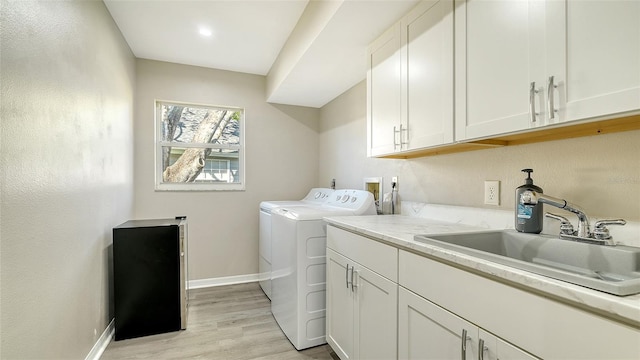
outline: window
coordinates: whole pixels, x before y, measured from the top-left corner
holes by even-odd
[[[244,143],[243,139],[244,111],[239,108],[186,104],[161,101],[156,101],[156,190],[244,190]]]

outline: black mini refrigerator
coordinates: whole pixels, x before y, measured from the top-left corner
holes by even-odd
[[[188,299],[187,288],[187,242],[185,217],[174,219],[142,220],[127,221],[113,229],[114,306],[115,310],[115,340],[119,340],[186,329]]]

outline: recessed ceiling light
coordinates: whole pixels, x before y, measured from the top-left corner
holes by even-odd
[[[200,27],[199,32],[202,36],[204,36],[208,37],[212,35],[212,31],[210,29],[206,28],[201,28]]]

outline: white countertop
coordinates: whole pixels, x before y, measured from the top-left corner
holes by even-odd
[[[324,219],[331,225],[391,244],[401,249],[408,249],[438,259],[442,259],[455,264],[462,268],[472,269],[488,276],[543,295],[628,323],[635,326],[640,326],[640,294],[627,296],[617,296],[499,264],[472,256],[419,242],[413,241],[414,235],[423,234],[435,235],[439,234],[471,232],[491,228],[500,228],[505,221],[505,217],[488,215],[493,221],[486,222],[486,211],[484,216],[476,216],[475,219],[483,219],[481,223],[471,225],[457,216],[452,223],[438,219],[398,215],[383,215],[328,217]],[[440,214],[448,212],[438,208]]]

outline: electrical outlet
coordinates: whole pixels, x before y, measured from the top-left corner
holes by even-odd
[[[484,181],[484,203],[488,205],[500,205],[500,181],[495,180],[491,181]]]

